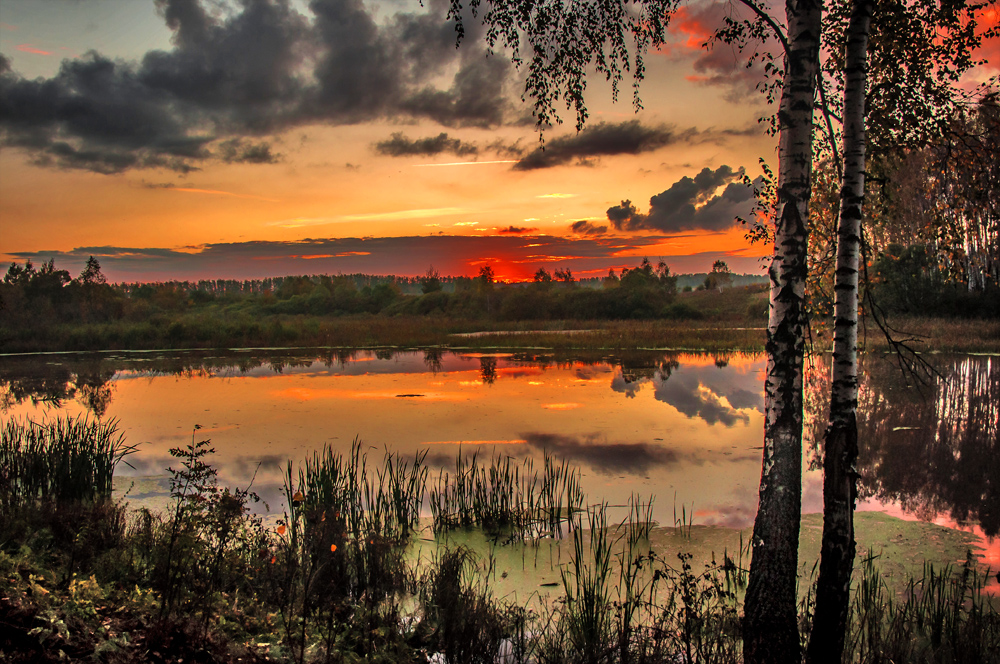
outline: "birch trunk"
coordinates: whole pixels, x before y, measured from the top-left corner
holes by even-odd
[[[768,362],[765,386],[765,426],[759,502],[752,541],[752,557],[744,620],[744,659],[747,664],[801,662],[796,610],[797,560],[801,502],[802,380],[805,317],[804,300],[807,269],[808,216],[811,182],[813,107],[816,92],[821,30],[822,0],[785,0],[788,34],[785,67],[779,113],[779,174],[774,253],[769,273],[771,287],[767,344]]]
[[[844,168],[841,187],[835,291],[835,321],[830,416],[825,436],[824,471],[824,525],[815,612],[807,656],[808,664],[840,664],[844,646],[852,573],[856,549],[853,520],[857,486],[858,433],[856,416],[858,397],[858,358],[857,349],[859,260],[865,183],[866,134],[865,125],[865,105],[868,39],[874,6],[873,0],[854,0],[847,30],[844,110]]]

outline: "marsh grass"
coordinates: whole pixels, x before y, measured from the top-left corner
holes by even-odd
[[[870,551],[860,562],[860,576],[852,602],[847,647],[853,661],[868,664],[899,662],[959,662],[974,664],[1000,661],[1000,614],[984,589],[989,573],[978,569],[970,553],[965,562],[957,569],[950,565],[936,570],[933,565],[925,564],[922,577],[911,579],[902,599],[898,599],[889,591],[877,565],[878,557]]]
[[[82,417],[66,416],[38,422],[28,419],[11,418],[0,428],[0,481],[5,486],[0,495],[0,509],[5,511],[22,508],[36,501],[51,501],[61,504],[98,501],[111,498],[114,468],[136,449],[125,443],[123,434],[119,432],[117,420],[100,421]]]
[[[148,661],[153,650],[192,661],[260,661],[486,662],[560,664],[736,663],[742,661],[740,616],[747,578],[748,546],[698,566],[687,552],[667,553],[651,549],[652,503],[632,495],[621,522],[609,522],[607,504],[583,507],[578,468],[545,456],[539,466],[505,457],[458,456],[454,473],[442,471],[429,494],[438,533],[466,526],[494,531],[493,546],[532,547],[542,537],[552,537],[570,549],[560,569],[560,595],[525,608],[493,593],[494,561],[441,539],[431,562],[407,558],[429,482],[423,455],[408,459],[386,451],[379,462],[370,461],[360,440],[344,455],[326,448],[285,471],[287,510],[277,527],[266,528],[248,509],[252,492],[217,487],[209,443],[192,434],[190,445],[172,451],[181,465],[172,471],[173,509],[159,516],[144,510],[129,518],[118,503],[51,489],[29,491],[16,482],[0,485],[0,505],[28,504],[28,509],[6,513],[0,523],[0,587],[8,630],[0,630],[0,650],[25,653],[19,661],[41,661],[59,650],[88,661],[113,650],[116,662]],[[928,567],[900,593],[890,592],[872,552],[861,559],[853,593],[845,663],[912,662],[997,662],[1000,651],[1000,614],[985,589],[986,577],[970,557],[961,567]],[[102,442],[105,455],[125,450],[119,437],[108,434],[88,439]],[[808,592],[800,610],[803,635],[809,633],[811,606]],[[10,441],[28,440],[36,424],[22,421]],[[683,506],[674,527],[690,534],[693,519]],[[50,505],[52,518],[39,524],[30,506]],[[73,462],[44,472],[76,473]],[[61,503],[44,498],[50,493],[72,497]],[[59,425],[52,432],[90,431]],[[14,477],[14,468],[4,465],[5,477]]]
[[[536,541],[542,536],[561,537],[563,527],[572,528],[575,516],[583,510],[583,494],[580,485],[580,470],[547,454],[543,456],[541,474],[536,471],[533,459],[529,457],[519,463],[509,456],[494,455],[487,464],[481,463],[478,450],[470,456],[458,451],[453,474],[442,469],[429,493],[434,532],[441,533],[457,528],[481,528],[492,538],[503,538],[508,542]]]
[[[507,647],[506,657],[511,661],[524,661],[527,655],[526,629],[528,614],[525,609],[493,595],[488,582],[491,570],[472,550],[462,546],[451,548],[445,547],[438,552],[431,566],[421,579],[419,594],[423,614],[418,630],[432,635],[429,641],[433,649],[444,654],[448,662],[494,664],[506,641]]]

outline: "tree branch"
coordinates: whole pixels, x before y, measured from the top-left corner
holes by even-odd
[[[776,22],[774,18],[767,13],[752,0],[736,0],[753,11],[757,16],[761,20],[769,26],[781,44],[786,57],[789,52],[789,47],[786,36],[780,25]]]
[[[826,122],[826,127],[830,145],[838,174],[842,173],[842,167],[831,117],[833,114],[829,107],[825,90],[825,84],[821,73],[819,78],[818,85],[820,99],[820,103],[822,114]]]

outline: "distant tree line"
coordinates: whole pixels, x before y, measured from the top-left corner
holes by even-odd
[[[219,317],[293,315],[331,316],[361,314],[402,315],[433,315],[460,318],[490,318],[502,320],[555,319],[643,319],[667,317],[699,317],[699,312],[676,302],[677,278],[663,261],[655,266],[646,258],[637,267],[610,271],[606,277],[578,280],[568,268],[539,269],[530,283],[499,283],[491,266],[483,266],[476,277],[441,276],[432,267],[422,277],[375,276],[366,274],[293,276],[251,280],[212,280],[109,284],[97,259],[91,256],[82,272],[75,278],[49,261],[36,268],[31,261],[11,264],[0,285],[0,326],[32,330],[49,326],[116,322],[168,322],[175,315],[205,312]],[[722,262],[723,269],[698,278],[700,288],[715,287],[732,276]]]

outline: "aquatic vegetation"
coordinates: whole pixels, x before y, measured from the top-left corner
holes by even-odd
[[[458,454],[453,473],[442,471],[429,491],[424,455],[408,459],[387,451],[373,463],[359,439],[345,455],[326,448],[285,469],[286,512],[269,528],[247,508],[255,498],[250,490],[218,487],[209,440],[198,440],[196,428],[188,445],[171,450],[180,465],[171,471],[172,507],[160,515],[143,510],[128,516],[121,504],[99,499],[84,519],[77,500],[52,503],[38,494],[26,504],[50,504],[52,518],[39,522],[31,509],[6,513],[0,523],[0,608],[6,615],[0,649],[12,662],[56,661],[60,649],[72,660],[116,655],[113,661],[142,662],[152,653],[195,661],[273,661],[514,662],[608,664],[742,661],[741,620],[749,547],[698,566],[689,553],[652,549],[652,501],[632,495],[619,522],[609,521],[609,505],[584,506],[577,467],[546,455],[537,469],[529,460]],[[959,569],[929,567],[900,594],[890,593],[875,555],[867,555],[855,582],[845,662],[992,662],[1000,650],[1000,612],[985,588],[986,577],[970,557]],[[555,595],[523,606],[495,592],[497,547],[529,549],[549,537],[562,554]],[[414,542],[429,538],[418,522],[427,493],[437,534],[468,527],[489,531],[493,542],[488,558],[439,536],[430,561],[407,554]],[[689,511],[683,507],[674,523],[680,542],[691,542],[693,525]],[[0,504],[9,505],[25,493],[19,484],[0,484]],[[800,628],[808,634],[812,606],[808,592],[800,608]]]
[[[526,541],[545,536],[561,536],[562,527],[572,528],[575,516],[583,510],[583,495],[580,485],[580,471],[565,460],[559,462],[547,453],[543,456],[541,475],[535,470],[533,458],[525,458],[519,463],[510,456],[493,455],[488,465],[481,464],[478,450],[470,456],[459,450],[453,475],[442,469],[429,493],[434,532],[444,532],[456,528],[480,527],[493,537],[504,537],[509,541]]]
[[[0,494],[0,510],[6,511],[23,507],[38,500],[53,501],[58,503],[89,502],[110,498],[114,469],[125,457],[135,451],[135,447],[125,443],[123,434],[119,432],[117,420],[100,421],[82,417],[66,416],[40,422],[25,419],[11,418],[0,429],[0,482],[5,488]]]

